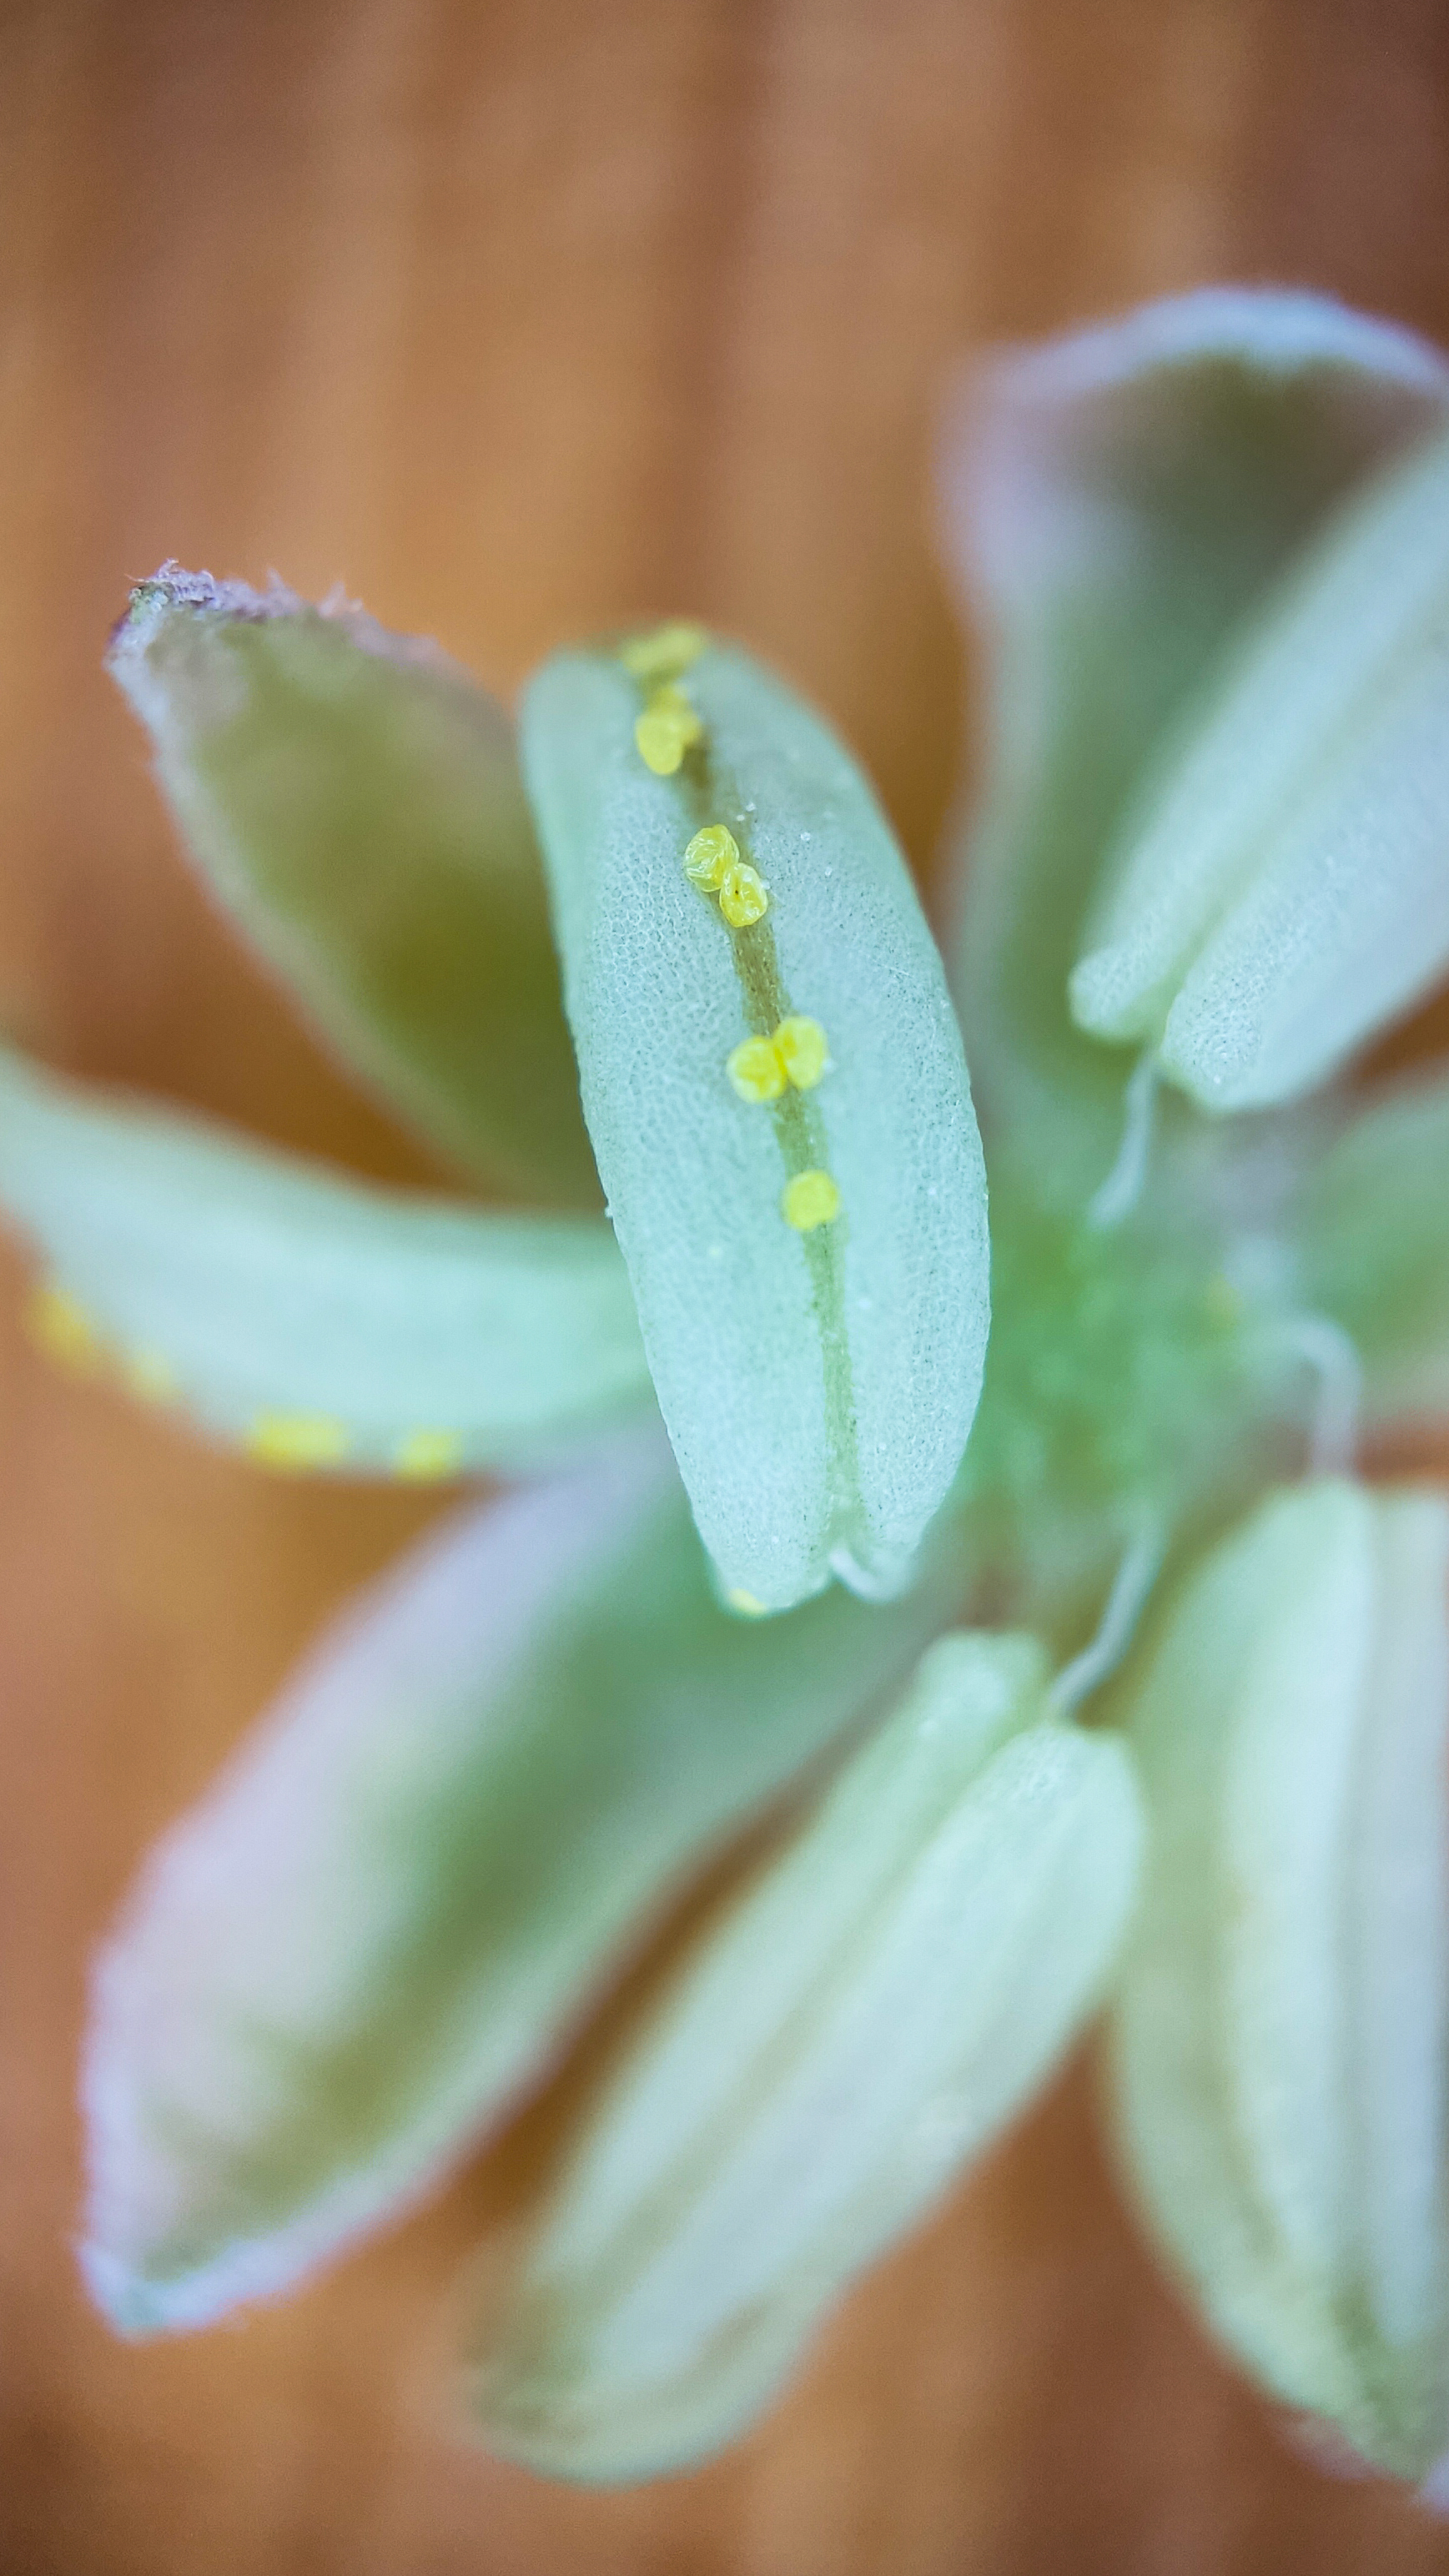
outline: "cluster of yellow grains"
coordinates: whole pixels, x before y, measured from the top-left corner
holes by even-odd
[[[686,875],[703,891],[717,894],[724,919],[735,929],[747,928],[762,919],[769,906],[769,887],[754,868],[742,858],[734,836],[724,824],[710,824],[698,831],[686,847],[683,864]]]
[[[176,1375],[161,1353],[147,1347],[121,1347],[114,1344],[76,1295],[55,1280],[37,1283],[25,1309],[25,1326],[32,1343],[51,1363],[72,1376],[89,1377],[112,1371],[131,1394],[143,1402],[160,1405],[174,1401],[180,1392]]]
[[[805,1015],[793,1015],[780,1022],[772,1035],[746,1039],[732,1050],[725,1067],[737,1096],[750,1104],[766,1104],[780,1098],[788,1086],[801,1091],[814,1089],[830,1066],[826,1033],[819,1022]]]
[[[621,649],[621,663],[649,694],[635,726],[635,744],[650,770],[663,778],[674,774],[705,732],[701,717],[679,684],[683,674],[707,647],[707,633],[697,625],[675,622],[631,641]],[[729,1054],[726,1071],[739,1098],[762,1106],[780,1098],[789,1086],[801,1091],[814,1088],[829,1067],[828,1043],[821,1023],[805,1015],[790,1015],[769,1036],[746,1039]],[[684,872],[700,890],[718,896],[722,916],[733,929],[745,929],[762,920],[769,907],[769,886],[743,857],[729,826],[712,822],[695,833],[684,852]],[[783,1191],[780,1210],[787,1224],[802,1234],[834,1221],[842,1206],[838,1186],[828,1171],[813,1169],[794,1175]],[[731,1596],[733,1607],[749,1609],[748,1598]]]
[[[53,1364],[74,1377],[112,1376],[135,1399],[158,1407],[177,1403],[183,1392],[176,1372],[162,1353],[146,1346],[120,1346],[111,1339],[73,1292],[53,1280],[38,1283],[28,1299],[24,1321],[31,1342]],[[333,1416],[266,1408],[255,1415],[242,1438],[243,1451],[257,1463],[279,1472],[299,1474],[338,1466],[353,1445],[346,1425]],[[462,1472],[465,1442],[457,1431],[419,1427],[400,1436],[391,1458],[391,1472],[402,1482],[442,1481]]]
[[[242,1443],[246,1454],[257,1463],[281,1473],[306,1474],[339,1467],[349,1454],[353,1441],[345,1423],[331,1415],[264,1409],[253,1418]],[[452,1430],[417,1428],[402,1435],[389,1460],[392,1474],[401,1482],[422,1483],[445,1480],[461,1473],[465,1449],[461,1435]]]
[[[630,676],[646,686],[675,680],[705,652],[709,639],[706,629],[694,621],[674,620],[624,643],[619,657]]]
[[[306,1473],[337,1466],[346,1455],[350,1444],[346,1426],[334,1416],[265,1408],[254,1416],[242,1441],[245,1453],[256,1463],[282,1473]]]
[[[703,740],[704,722],[680,683],[683,675],[705,650],[708,640],[704,629],[689,622],[673,622],[626,644],[620,653],[623,666],[646,690],[646,703],[635,724],[635,742],[641,756],[654,774],[665,778],[679,771],[687,752]]]
[[[104,1336],[78,1299],[56,1281],[39,1282],[30,1294],[25,1311],[25,1329],[34,1346],[55,1365],[70,1375],[83,1376],[97,1373],[109,1356]]]

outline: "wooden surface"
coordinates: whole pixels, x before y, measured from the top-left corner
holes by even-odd
[[[963,352],[1207,278],[1240,275],[1321,283],[1449,338],[1449,18],[1438,0],[623,0],[110,0],[0,0],[0,1015],[60,1062],[144,1081],[375,1171],[423,1166],[322,1063],[214,925],[174,858],[133,734],[96,665],[129,580],[168,556],[321,594],[339,579],[392,625],[428,630],[502,684],[558,638],[653,606],[701,609],[794,669],[861,745],[915,854],[927,857],[952,777],[963,671],[928,547],[927,459],[941,383]],[[1449,2569],[1449,2534],[1385,2488],[1319,2476],[1201,2343],[1137,2250],[1101,2165],[1080,2067],[938,2221],[852,2301],[783,2410],[729,2460],[689,2480],[609,2499],[549,2490],[455,2446],[436,2422],[453,2274],[528,2162],[529,2132],[309,2294],[234,2329],[142,2352],[113,2343],[78,2294],[66,2243],[78,2192],[72,2067],[86,1953],[152,1833],[199,1789],[321,1616],[426,1517],[415,1500],[271,1486],[40,1370],[13,1329],[19,1266],[0,1258],[0,1994],[3,1998],[0,2568],[6,2576],[472,2576],[963,2576],[1199,2576]]]

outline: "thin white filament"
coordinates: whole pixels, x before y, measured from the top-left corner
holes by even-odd
[[[1159,1080],[1159,1062],[1155,1051],[1149,1048],[1141,1055],[1125,1087],[1123,1131],[1115,1163],[1087,1205],[1087,1223],[1096,1230],[1109,1231],[1120,1225],[1139,1203],[1146,1177],[1155,1123],[1155,1111]]]
[[[1362,1399],[1363,1370],[1357,1347],[1345,1329],[1328,1317],[1314,1312],[1286,1317],[1279,1329],[1288,1352],[1305,1363],[1316,1381],[1315,1399],[1308,1426],[1308,1469],[1313,1476],[1341,1473],[1352,1465],[1357,1445]]]
[[[1059,1672],[1048,1697],[1055,1714],[1066,1716],[1110,1676],[1127,1651],[1162,1562],[1166,1535],[1156,1519],[1144,1526],[1124,1552],[1105,1605],[1099,1627],[1089,1644]]]

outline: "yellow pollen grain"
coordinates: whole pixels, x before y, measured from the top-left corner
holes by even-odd
[[[256,1462],[280,1472],[301,1473],[337,1465],[346,1454],[350,1440],[346,1427],[333,1416],[264,1410],[256,1415],[248,1428],[243,1444],[246,1454]]]
[[[688,621],[674,620],[630,640],[621,649],[620,658],[629,675],[642,682],[675,680],[698,659],[707,648],[709,640],[707,632],[701,625]]]
[[[727,1075],[734,1090],[741,1100],[751,1104],[766,1104],[779,1098],[786,1087],[786,1073],[774,1040],[766,1037],[755,1037],[743,1041],[732,1050],[726,1062]]]
[[[142,1346],[122,1353],[118,1365],[122,1382],[131,1395],[143,1403],[165,1405],[175,1402],[181,1390],[175,1370],[162,1353]]]
[[[656,775],[671,776],[680,768],[686,752],[703,738],[704,722],[683,692],[668,682],[653,691],[635,726],[635,743],[646,764]]]
[[[812,1169],[796,1175],[787,1185],[782,1195],[781,1208],[786,1222],[797,1232],[809,1232],[834,1220],[840,1210],[841,1198],[838,1186],[830,1174],[822,1169]]]
[[[638,718],[634,729],[636,746],[647,767],[658,777],[672,776],[682,765],[685,749],[683,737],[672,717],[646,709]]]
[[[464,1444],[460,1434],[450,1430],[420,1429],[408,1433],[399,1443],[393,1455],[393,1471],[400,1480],[423,1482],[446,1479],[457,1474],[462,1466]]]
[[[720,885],[720,908],[726,920],[737,929],[751,926],[760,920],[768,909],[768,887],[749,863],[741,861],[729,868]]]
[[[806,1015],[792,1015],[781,1022],[774,1033],[773,1043],[786,1077],[796,1090],[809,1090],[819,1083],[828,1067],[829,1059],[826,1034],[820,1022]]]
[[[1244,1302],[1241,1293],[1228,1277],[1220,1272],[1209,1278],[1203,1294],[1203,1310],[1208,1321],[1217,1328],[1228,1329],[1240,1321],[1244,1311]]]
[[[103,1364],[107,1350],[103,1335],[90,1314],[70,1291],[53,1281],[40,1284],[32,1292],[25,1311],[25,1326],[32,1343],[56,1366],[75,1376],[93,1375]]]
[[[704,827],[693,836],[686,848],[683,861],[684,871],[694,884],[707,891],[717,891],[731,867],[739,862],[739,847],[732,832],[724,824],[712,824]]]
[[[679,726],[689,745],[701,739],[704,732],[703,719],[685,691],[671,682],[665,682],[650,690],[647,704],[651,712],[668,718]]]
[[[726,1594],[727,1606],[740,1615],[756,1619],[767,1615],[766,1606],[750,1591],[742,1587],[734,1587]]]

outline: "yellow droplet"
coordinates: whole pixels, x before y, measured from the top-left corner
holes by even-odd
[[[722,880],[720,890],[720,908],[727,921],[735,928],[748,927],[759,921],[768,909],[768,888],[755,869],[741,860],[729,869]]]
[[[461,1435],[453,1431],[421,1429],[408,1433],[399,1443],[393,1458],[394,1473],[402,1480],[424,1482],[448,1478],[459,1472],[462,1462],[464,1445]]]
[[[636,746],[647,767],[656,775],[666,777],[673,775],[682,766],[686,745],[683,735],[675,719],[670,714],[647,710],[636,720],[635,731]]]
[[[157,1405],[169,1404],[177,1400],[180,1390],[177,1374],[162,1353],[143,1347],[122,1352],[119,1361],[119,1371],[126,1389],[141,1402]]]
[[[683,863],[685,872],[694,884],[708,891],[718,890],[730,868],[740,861],[738,845],[731,831],[723,823],[706,826],[695,834],[686,847]]]
[[[656,775],[670,776],[680,768],[686,751],[703,738],[704,726],[702,718],[682,691],[669,682],[652,691],[645,708],[635,724],[635,743],[647,765]]]
[[[733,1049],[727,1060],[726,1071],[737,1096],[748,1104],[765,1104],[779,1098],[786,1086],[786,1073],[774,1040],[766,1037],[755,1037],[743,1041]]]
[[[347,1452],[350,1438],[345,1426],[332,1416],[264,1410],[254,1418],[244,1438],[244,1450],[254,1461],[279,1471],[300,1473],[337,1465]]]
[[[1209,1278],[1203,1293],[1203,1307],[1206,1318],[1212,1325],[1225,1329],[1230,1328],[1241,1320],[1244,1310],[1244,1300],[1239,1290],[1224,1273],[1218,1272]]]
[[[709,638],[706,630],[695,622],[675,620],[629,640],[621,649],[620,658],[631,676],[641,681],[675,680],[696,661],[708,646]]]
[[[786,1221],[796,1231],[808,1232],[834,1220],[842,1206],[840,1192],[832,1176],[823,1169],[811,1169],[797,1175],[786,1185],[780,1205]]]
[[[680,726],[688,743],[692,744],[702,738],[704,731],[703,720],[687,693],[673,682],[664,682],[650,690],[647,703],[650,712],[668,717]]]
[[[775,1032],[773,1043],[787,1078],[794,1088],[802,1091],[815,1087],[827,1069],[829,1061],[826,1033],[818,1021],[806,1015],[793,1015],[780,1023]]]
[[[728,1607],[743,1616],[755,1618],[767,1615],[766,1606],[753,1593],[742,1587],[736,1587],[729,1590],[726,1597]]]
[[[53,1364],[76,1376],[94,1375],[104,1363],[107,1348],[100,1329],[76,1297],[56,1281],[40,1283],[32,1292],[25,1311],[25,1327],[32,1342]]]

